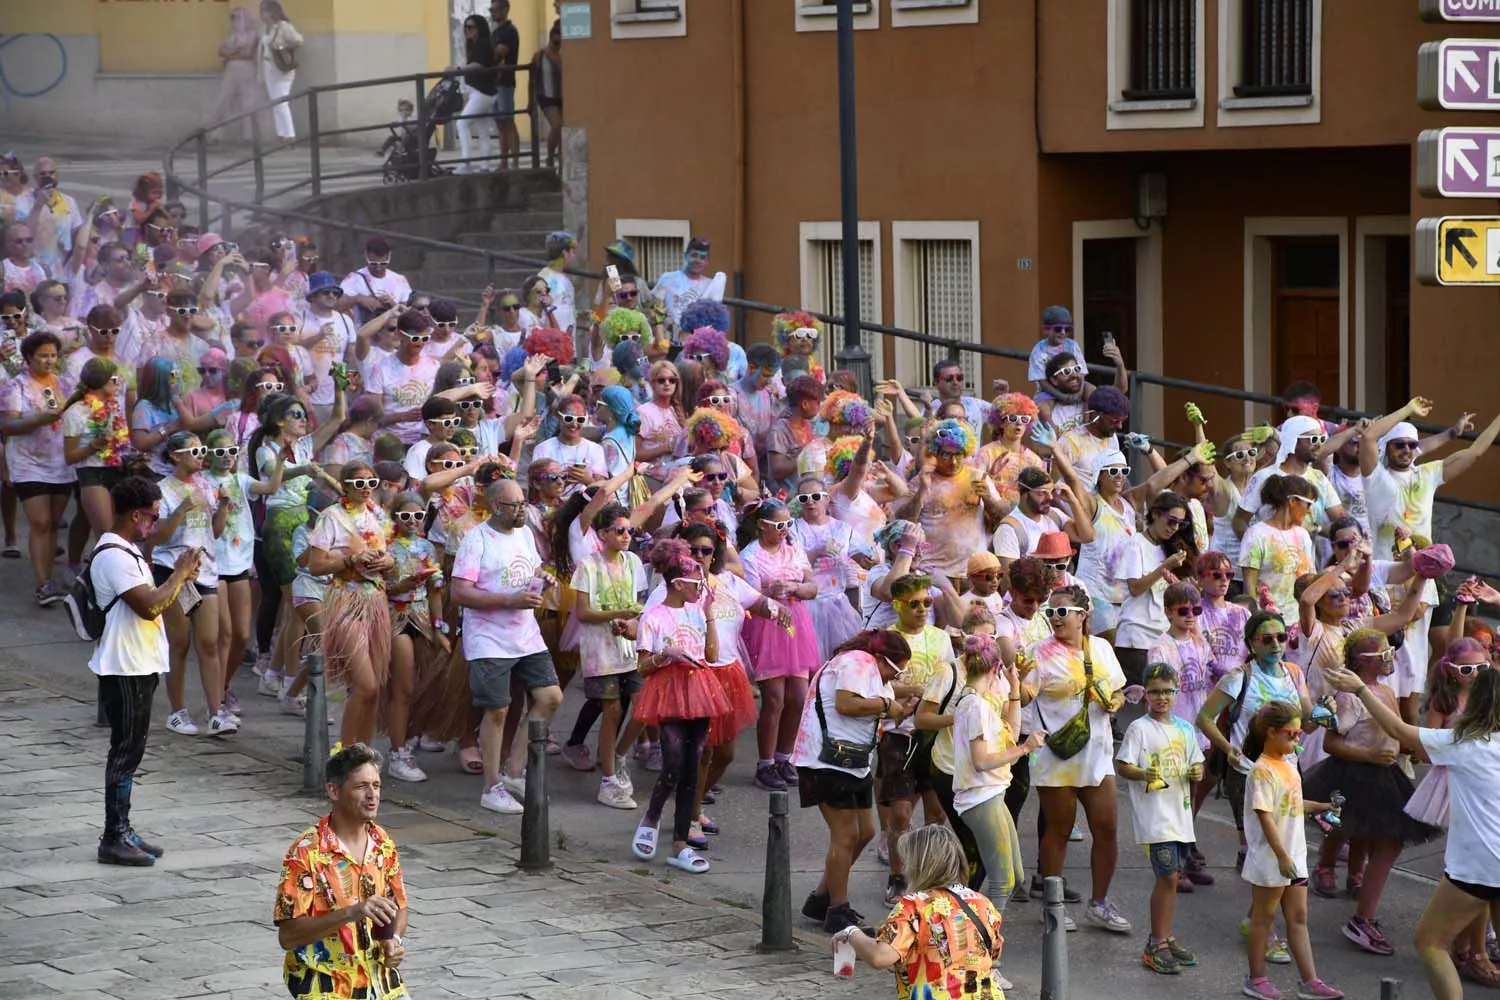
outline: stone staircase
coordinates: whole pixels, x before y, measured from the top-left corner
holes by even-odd
[[[489,229],[460,232],[448,238],[450,242],[542,260],[545,255],[544,246],[547,235],[563,227],[562,194],[558,191],[528,194],[524,209],[498,211],[491,217]],[[428,250],[423,253],[418,274],[411,276],[413,286],[433,294],[464,301],[476,301],[488,281],[492,281],[497,289],[519,289],[524,279],[535,273],[536,267],[497,261],[492,278],[482,259],[451,251]]]

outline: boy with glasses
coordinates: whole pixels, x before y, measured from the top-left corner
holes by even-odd
[[[380,395],[385,411],[384,426],[408,445],[415,444],[426,431],[420,408],[432,393],[439,362],[424,353],[425,345],[431,340],[431,320],[419,312],[407,311],[397,319],[397,345],[394,351],[371,366],[365,378],[366,392]]]
[[[402,465],[413,482],[419,483],[428,476],[427,463],[428,452],[435,445],[447,442],[461,422],[456,402],[441,396],[433,396],[424,401],[420,408],[421,421],[427,432],[425,437],[408,448]]]
[[[1084,357],[1083,348],[1073,339],[1074,323],[1070,311],[1063,306],[1055,305],[1046,308],[1041,315],[1041,337],[1031,350],[1028,360],[1028,378],[1039,390],[1045,380],[1048,360],[1064,352],[1080,359]]]

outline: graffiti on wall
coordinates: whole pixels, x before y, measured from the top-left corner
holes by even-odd
[[[65,45],[58,36],[51,34],[17,34],[13,35],[0,35],[0,101],[8,108],[14,99],[34,99],[43,97],[59,86],[68,74],[68,57]]]

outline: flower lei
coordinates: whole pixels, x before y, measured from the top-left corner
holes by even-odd
[[[129,432],[122,413],[113,404],[113,398],[108,403],[94,396],[86,396],[83,401],[88,405],[89,415],[86,427],[88,435],[101,443],[95,453],[106,467],[119,467],[123,462],[123,451],[129,442]]]

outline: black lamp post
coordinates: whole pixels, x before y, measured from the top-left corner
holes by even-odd
[[[868,398],[872,392],[870,355],[861,342],[856,129],[853,0],[837,0],[837,56],[838,72],[843,288],[843,342],[835,356],[839,367],[850,371],[855,375],[863,395]]]

